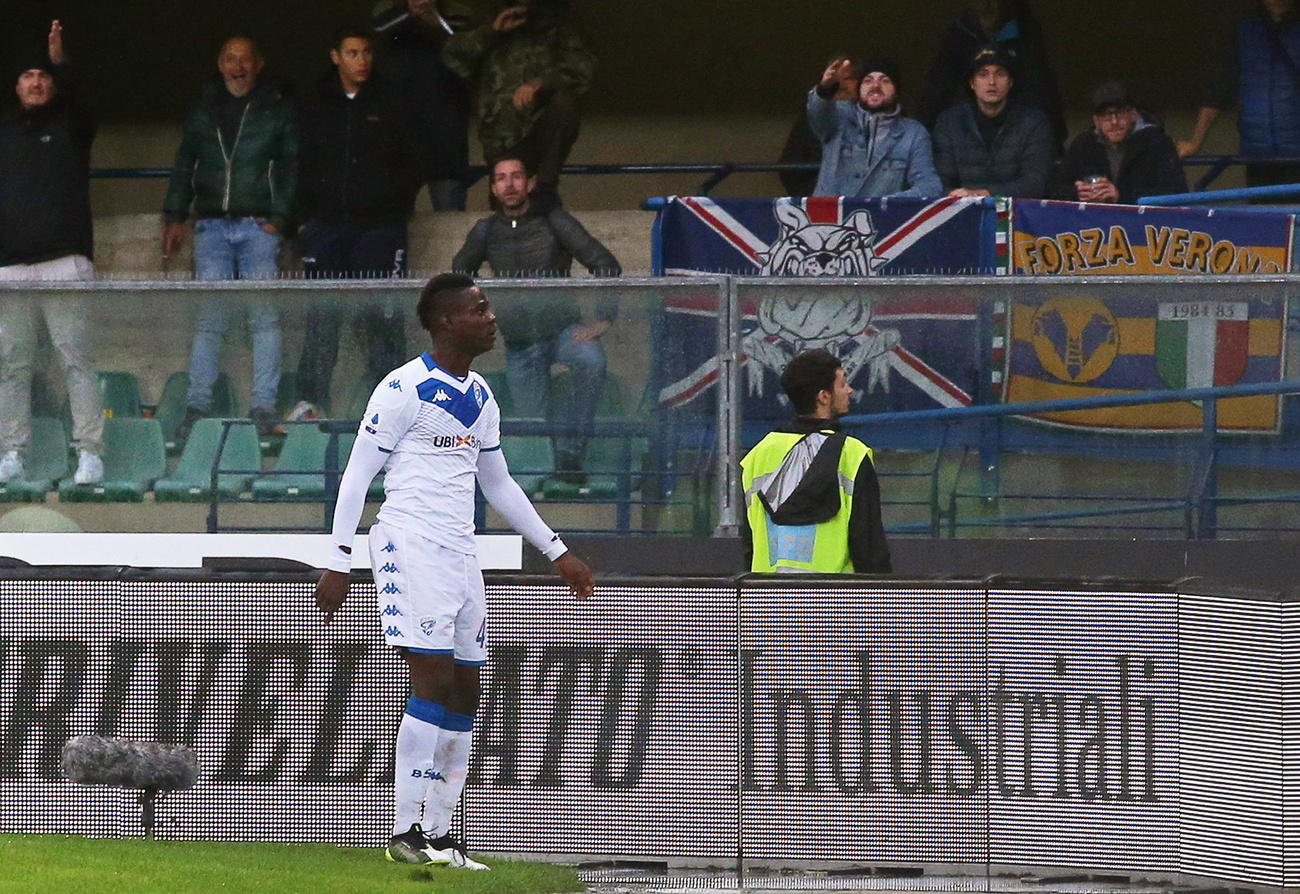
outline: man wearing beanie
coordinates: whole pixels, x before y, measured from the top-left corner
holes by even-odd
[[[1037,109],[1020,104],[1009,98],[1015,82],[1012,72],[1012,60],[998,48],[990,47],[978,51],[970,62],[968,84],[971,94],[969,100],[953,106],[940,115],[934,129],[935,165],[949,195],[961,197],[996,196],[1039,198],[1044,197],[1053,155],[1051,130],[1046,116]]]
[[[835,60],[827,67],[818,84],[808,94],[807,107],[809,123],[822,144],[822,162],[814,195],[864,198],[897,196],[918,197],[940,196],[944,192],[933,162],[929,136],[922,124],[902,116],[898,98],[899,70],[894,60],[880,57],[864,61],[856,102],[834,99],[841,81],[855,73],[853,63],[847,59]]]
[[[15,89],[20,105],[17,115],[0,123],[0,282],[92,280],[93,242],[88,180],[89,158],[96,127],[73,89],[64,51],[61,24],[55,20],[48,35],[46,55],[22,62],[17,68]],[[0,295],[0,483],[23,480],[25,456],[31,437],[30,395],[38,319],[43,317],[52,343],[64,369],[79,457],[74,483],[88,485],[102,481],[103,413],[89,352],[90,326],[82,300],[66,292],[17,293]]]

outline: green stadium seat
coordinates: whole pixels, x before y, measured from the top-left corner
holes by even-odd
[[[42,417],[55,418],[59,417],[62,410],[62,404],[58,399],[54,389],[41,371],[34,369],[32,378],[31,393],[31,412],[34,417]]]
[[[638,490],[645,456],[649,452],[646,438],[632,438],[628,450],[628,469],[623,468],[623,444],[626,439],[619,437],[598,437],[590,439],[582,468],[587,474],[587,481],[581,484],[562,481],[552,477],[547,479],[542,487],[545,498],[560,500],[579,500],[595,498],[611,498],[619,494],[620,472],[631,472],[627,480],[629,493]]]
[[[176,432],[184,418],[186,410],[186,397],[189,385],[188,372],[181,371],[170,374],[166,381],[154,415],[160,423],[168,450],[178,450],[180,445],[176,438]],[[221,373],[214,386],[213,418],[234,418],[238,416],[232,387],[228,375]]]
[[[253,499],[261,501],[297,502],[323,501],[326,495],[324,464],[329,436],[313,424],[286,424],[287,434],[273,473],[259,478],[252,483]],[[346,465],[356,436],[350,433],[338,436],[338,467],[341,474]],[[370,499],[383,499],[383,475],[373,480],[367,493]]]
[[[323,501],[326,495],[324,463],[329,436],[313,424],[285,425],[288,432],[273,473],[255,480],[252,485],[253,499],[262,501],[302,502]],[[346,465],[356,438],[356,434],[349,433],[338,436],[339,472],[341,476]],[[373,479],[367,491],[367,500],[381,501],[384,496],[384,477],[381,473]],[[292,472],[313,474],[283,474]]]
[[[62,422],[58,419],[47,417],[33,417],[31,421],[31,435],[25,465],[26,480],[9,482],[0,486],[0,502],[43,502],[47,493],[52,490],[56,481],[69,475],[69,451],[67,435]]]
[[[517,410],[510,392],[505,372],[501,370],[482,374],[497,401],[503,418],[516,418]]]
[[[104,431],[105,451],[103,457],[105,469],[104,481],[97,485],[76,485],[69,477],[59,484],[60,502],[142,502],[145,492],[166,472],[166,456],[161,427],[155,418],[114,417],[106,419]]]
[[[503,453],[511,472],[512,477],[526,493],[531,495],[540,491],[546,478],[554,472],[554,458],[551,438],[544,436],[503,436],[501,444]]]
[[[194,426],[173,474],[156,482],[154,486],[155,500],[159,502],[207,502],[212,496],[211,471],[224,426],[222,419],[209,418],[198,421]],[[255,427],[247,424],[231,425],[221,457],[221,468],[244,472],[261,470],[261,454]],[[218,476],[218,493],[221,498],[236,499],[247,489],[253,474],[223,473]]]
[[[98,385],[105,417],[138,417],[142,415],[139,383],[135,374],[129,372],[113,371],[101,371],[98,375]]]

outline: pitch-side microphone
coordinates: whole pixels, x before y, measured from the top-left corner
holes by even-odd
[[[61,765],[64,773],[72,782],[88,785],[99,785],[159,791],[179,791],[191,788],[198,779],[199,769],[196,755],[189,746],[164,744],[151,741],[83,735],[68,740],[61,752]]]

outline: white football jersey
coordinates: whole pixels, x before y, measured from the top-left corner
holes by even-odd
[[[357,436],[389,455],[385,469],[385,498],[377,517],[387,525],[414,532],[449,549],[468,554],[474,554],[474,504],[477,462],[480,451],[500,449],[500,410],[485,380],[472,369],[463,380],[441,368],[427,351],[385,376],[373,392]]]

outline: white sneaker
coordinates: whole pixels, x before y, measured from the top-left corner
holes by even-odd
[[[81,485],[97,484],[102,482],[104,474],[103,460],[96,454],[83,450],[79,454],[78,466],[74,475],[74,484]]]
[[[0,460],[0,483],[6,483],[12,480],[15,481],[24,479],[24,467],[23,462],[17,451],[8,451]]]
[[[471,858],[466,854],[464,845],[449,835],[445,835],[435,838],[426,835],[427,846],[423,849],[423,853],[429,857],[431,864],[476,871],[488,871],[490,867]]]
[[[320,409],[313,403],[304,400],[298,402],[286,417],[286,421],[291,422],[308,421],[317,419],[321,417]]]

